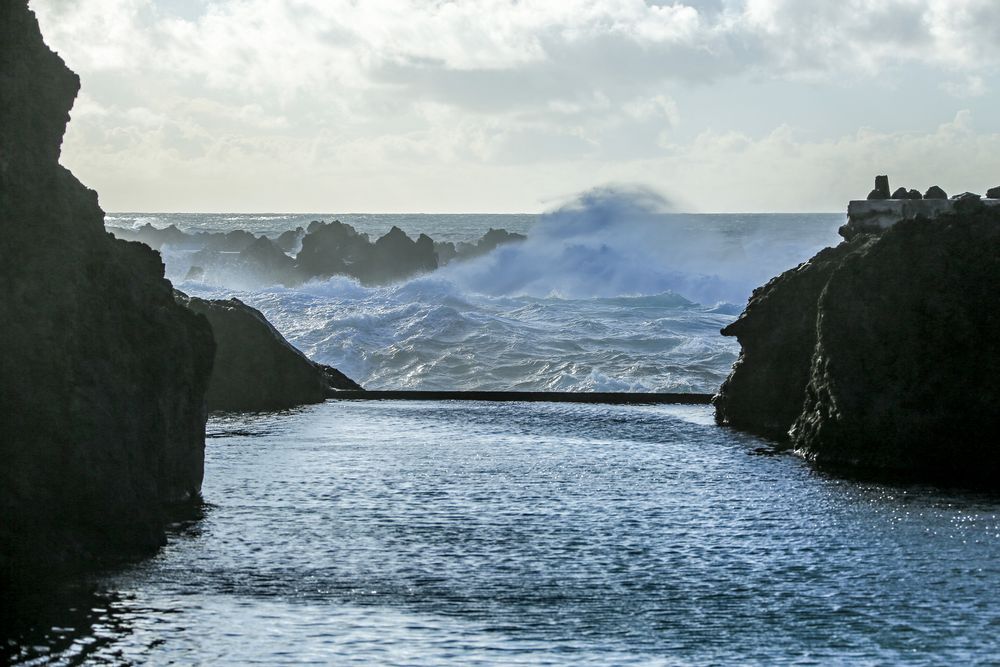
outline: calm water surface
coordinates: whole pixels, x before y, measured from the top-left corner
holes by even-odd
[[[795,457],[753,455],[761,441],[714,427],[709,407],[377,402],[332,402],[289,413],[210,420],[204,519],[175,527],[169,546],[153,559],[69,590],[33,610],[26,601],[7,656],[31,664],[113,663],[190,664],[480,664],[641,665],[818,663],[887,664],[998,664],[1000,650],[1000,498],[965,493],[859,484],[818,475]]]

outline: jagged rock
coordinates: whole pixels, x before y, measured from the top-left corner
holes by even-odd
[[[732,371],[713,400],[717,422],[778,441],[787,440],[788,431],[801,412],[815,343],[815,327],[818,295],[846,254],[855,250],[862,237],[857,235],[852,241],[823,250],[810,260],[782,274],[754,291],[745,310],[738,319],[720,331],[724,336],[736,336],[741,345],[741,353]]]
[[[455,244],[449,241],[450,242],[434,242],[434,249],[438,265],[443,266],[454,260],[458,255]]]
[[[924,199],[947,199],[948,197],[945,191],[939,187],[935,185],[930,187],[924,194]]]
[[[307,227],[307,232],[302,241],[302,247],[296,258],[296,263],[303,274],[312,277],[326,277],[336,275],[355,275],[348,268],[366,262],[371,253],[371,244],[366,234],[360,234],[349,225],[336,221],[325,223],[314,221]]]
[[[284,409],[304,404],[321,402],[341,390],[361,390],[360,386],[334,368],[313,362],[288,342],[259,311],[234,298],[227,300],[205,300],[174,291],[177,301],[195,313],[206,316],[211,326],[217,344],[214,365],[206,397],[208,409],[223,411],[264,411]]]
[[[821,466],[886,477],[903,476],[932,482],[1000,487],[1000,450],[994,443],[1000,428],[1000,322],[991,306],[1000,288],[1000,210],[977,203],[934,217],[903,220],[879,234],[860,234],[756,290],[744,314],[722,333],[739,336],[744,351],[715,400],[718,421],[734,427],[779,438]],[[781,433],[794,412],[789,435]]]
[[[301,247],[302,238],[305,236],[305,230],[301,227],[297,227],[296,229],[283,232],[274,240],[275,245],[285,253],[296,254]]]
[[[258,238],[246,248],[240,252],[238,258],[242,268],[256,279],[264,283],[292,286],[304,283],[305,277],[290,257],[283,252],[269,239],[263,236]]]
[[[867,197],[868,200],[890,199],[890,193],[888,175],[880,175],[875,177],[875,188],[871,191]]]
[[[433,240],[425,234],[420,234],[416,242],[407,236],[399,227],[393,226],[388,233],[376,240],[371,254],[367,262],[357,267],[355,274],[364,284],[385,284],[435,270],[437,266],[437,258],[435,253]]]
[[[205,418],[204,396],[215,348],[207,320],[175,304],[158,254],[144,245],[118,240],[106,233],[96,195],[58,163],[62,137],[80,81],[43,42],[36,21],[24,0],[0,2],[0,216],[0,316],[4,345],[0,374],[0,508],[0,579],[79,566],[92,560],[129,556],[157,548],[164,539],[165,507],[197,498],[202,480]]]
[[[1000,186],[989,188],[986,193],[986,197],[990,199],[1000,199]]]

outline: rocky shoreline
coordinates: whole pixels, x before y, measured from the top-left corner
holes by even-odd
[[[375,241],[348,224],[335,220],[328,222],[315,220],[306,227],[287,231],[273,238],[241,230],[229,232],[185,232],[172,225],[159,229],[148,223],[134,230],[109,226],[108,231],[120,239],[141,242],[156,250],[190,251],[190,265],[184,280],[226,283],[235,281],[246,284],[296,286],[311,280],[340,276],[350,277],[367,286],[385,285],[434,271],[450,263],[466,261],[486,254],[501,245],[522,242],[526,236],[501,229],[491,229],[473,244],[435,241],[424,233],[413,239],[396,226]]]
[[[1000,322],[996,309],[1000,283],[1000,205],[966,193],[934,214],[903,215],[892,224],[870,225],[868,219],[851,220],[842,233],[846,240],[755,290],[744,313],[721,333],[737,337],[743,349],[739,359],[714,399],[717,423],[770,438],[823,467],[859,475],[996,488],[1000,479],[1000,450],[994,443],[1000,428]]]
[[[106,231],[96,195],[59,164],[62,137],[80,84],[77,76],[44,44],[36,19],[24,0],[0,3],[0,93],[0,207],[3,232],[0,247],[0,321],[4,322],[4,352],[0,369],[0,459],[0,585],[29,581],[153,552],[165,542],[164,526],[173,517],[198,511],[204,463],[205,427],[208,409],[276,409],[319,400],[338,388],[361,389],[337,370],[311,362],[287,343],[260,313],[240,303],[176,299],[159,254],[145,244],[117,239]]]

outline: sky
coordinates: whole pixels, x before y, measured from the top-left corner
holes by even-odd
[[[950,193],[1000,186],[1000,0],[687,0],[683,2],[611,0],[30,0],[48,44],[81,76],[82,86],[64,142],[62,162],[99,195],[107,211],[273,212],[532,212],[546,210],[582,190],[609,184],[641,184],[659,191],[680,210],[708,212],[843,211],[848,200],[866,197],[876,174],[888,173],[892,188],[942,186]]]

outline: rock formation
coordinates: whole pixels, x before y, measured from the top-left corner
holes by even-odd
[[[995,444],[1000,428],[1000,320],[996,314],[1000,280],[1000,208],[974,198],[951,202],[951,209],[936,216],[903,219],[886,229],[862,231],[756,290],[742,316],[722,333],[737,336],[743,349],[739,360],[714,400],[718,422],[779,440],[822,466],[879,475],[1000,488],[1000,448]]]
[[[927,189],[924,195],[924,199],[948,199],[946,192],[938,186],[934,185]]]
[[[24,0],[6,0],[0,4],[0,138],[0,320],[3,331],[3,355],[0,364],[0,578],[19,578],[30,568],[47,572],[97,558],[118,557],[153,549],[162,543],[165,507],[197,498],[202,480],[205,414],[204,397],[215,349],[207,320],[175,303],[158,254],[144,245],[117,240],[106,233],[96,195],[58,163],[63,134],[80,80],[43,43],[36,20]]]
[[[986,197],[990,199],[1000,199],[1000,186],[989,188],[986,193]]]
[[[209,410],[230,411],[261,411],[285,409],[303,404],[321,402],[341,390],[362,390],[360,386],[334,368],[313,362],[289,343],[266,319],[262,313],[236,299],[222,300],[205,300],[174,292],[178,302],[195,312],[204,315],[211,324],[217,346],[214,364],[206,398]]]

